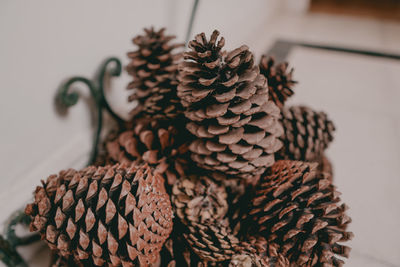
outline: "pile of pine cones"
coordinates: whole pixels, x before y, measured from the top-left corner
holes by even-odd
[[[125,127],[111,132],[103,141],[103,152],[96,165],[78,171],[70,169],[51,176],[36,189],[33,203],[27,206],[26,213],[32,217],[31,230],[38,231],[54,253],[53,266],[241,266],[341,266],[351,249],[341,243],[352,238],[352,233],[345,230],[351,220],[346,214],[347,206],[341,203],[336,187],[332,183],[332,166],[323,153],[333,138],[334,126],[325,113],[301,106],[285,107],[285,102],[293,93],[293,71],[286,63],[276,64],[272,58],[263,56],[258,65],[250,49],[245,45],[230,51],[224,50],[225,39],[215,30],[208,39],[203,32],[189,43],[187,52],[175,52],[184,45],[171,43],[174,37],[150,28],[132,40],[138,49],[128,54],[130,61],[126,69],[133,78],[127,89],[133,89],[129,99],[138,103],[132,112],[133,118]]]

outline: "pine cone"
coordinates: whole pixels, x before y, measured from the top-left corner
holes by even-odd
[[[227,219],[204,224],[193,222],[187,225],[189,231],[183,234],[192,248],[198,256],[206,261],[215,262],[222,262],[231,259],[235,252],[240,241],[233,235]]]
[[[290,261],[298,266],[340,266],[344,263],[334,255],[347,257],[351,248],[337,243],[346,241],[352,238],[352,233],[344,231],[351,220],[345,213],[348,207],[344,204],[339,205],[340,199],[339,194],[329,180],[326,173],[316,172],[317,164],[285,160],[276,162],[261,180],[256,192],[256,196],[253,200],[253,209],[249,212],[258,226],[257,233],[267,238],[269,242],[281,245],[278,252],[287,256]]]
[[[224,187],[217,184],[207,177],[195,177],[193,176],[188,178],[183,178],[174,185],[171,198],[173,203],[176,216],[180,218],[183,223],[188,224],[194,222],[207,223],[211,221],[217,221],[223,218],[226,214],[228,209],[227,194]]]
[[[129,163],[135,161],[143,161],[155,168],[155,172],[160,173],[164,175],[168,184],[172,186],[179,177],[184,175],[184,169],[188,167],[188,163],[185,159],[185,155],[188,150],[186,142],[188,138],[185,136],[172,125],[166,126],[162,125],[158,122],[152,121],[138,121],[136,126],[132,129],[118,133],[112,133],[106,138],[105,145],[106,154],[108,155],[108,162],[113,163]]]
[[[198,256],[205,261],[214,262],[222,262],[230,259],[235,252],[235,248],[240,241],[233,235],[228,221],[225,217],[228,207],[226,200],[227,195],[224,187],[218,184],[206,177],[191,177],[179,180],[173,187],[172,200],[175,214],[185,226],[184,235],[187,241]]]
[[[265,77],[259,73],[259,67],[254,65],[253,54],[249,51],[247,46],[242,46],[228,53],[220,52],[225,43],[223,37],[217,42],[219,31],[214,31],[209,41],[206,38],[204,33],[198,35],[188,44],[192,51],[184,53],[184,57],[187,61],[181,63],[179,69],[179,79],[178,94],[184,107],[186,107],[185,115],[190,121],[187,125],[187,129],[198,138],[189,145],[192,159],[202,168],[222,172],[229,175],[247,178],[264,172],[266,168],[272,165],[274,161],[274,153],[280,149],[282,145],[278,138],[283,131],[279,121],[280,111],[272,101],[268,101],[268,89]]]
[[[316,161],[321,157],[323,152],[328,146],[333,139],[333,133],[335,129],[333,122],[328,119],[327,115],[323,112],[317,112],[307,107],[301,106],[294,106],[292,107],[282,109],[282,123],[284,130],[284,134],[281,138],[284,144],[280,154],[280,157],[284,159],[308,161]]]
[[[260,73],[264,75],[267,78],[270,98],[279,108],[283,107],[285,102],[288,98],[294,94],[292,88],[297,82],[292,79],[293,72],[293,68],[288,71],[288,63],[286,62],[275,65],[275,61],[273,57],[268,57],[265,55],[263,55],[260,61]]]
[[[138,105],[131,113],[135,115],[139,114],[159,119],[175,118],[178,114],[182,113],[182,107],[176,93],[177,82],[176,77],[178,60],[182,57],[182,53],[172,54],[176,48],[185,46],[182,44],[170,44],[169,42],[176,37],[165,35],[165,27],[156,32],[153,28],[149,29],[144,29],[145,33],[134,38],[133,43],[138,46],[138,50],[128,53],[128,56],[131,60],[127,67],[127,72],[135,79],[128,85],[128,89],[135,89],[134,93],[129,96],[129,101],[138,100]]]
[[[58,252],[64,258],[73,257],[85,266],[103,266],[114,265],[133,266],[138,263],[146,266],[156,261],[160,250],[172,230],[172,210],[169,198],[165,191],[162,177],[158,175],[153,175],[153,171],[147,166],[138,167],[134,164],[127,166],[117,164],[113,166],[99,167],[88,167],[80,171],[70,169],[51,176],[36,189],[34,203],[27,206],[26,213],[32,217],[31,231],[39,231],[50,247]]]

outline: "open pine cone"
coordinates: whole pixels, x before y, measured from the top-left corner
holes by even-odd
[[[152,27],[148,29],[144,29],[145,35],[139,35],[133,39],[133,43],[138,46],[138,50],[127,53],[131,61],[126,68],[128,73],[135,79],[128,85],[128,89],[134,89],[134,93],[129,96],[129,101],[138,100],[138,105],[132,112],[133,115],[149,116],[153,118],[162,118],[160,119],[174,118],[183,111],[176,91],[177,83],[176,77],[177,71],[177,63],[182,56],[182,53],[174,53],[174,49],[185,46],[182,44],[170,44],[169,42],[176,37],[165,35],[165,27],[156,32]]]
[[[187,138],[184,132],[180,131],[172,125],[165,126],[156,121],[137,121],[133,129],[124,131],[120,133],[116,132],[112,133],[106,138],[105,145],[105,149],[107,157],[107,162],[112,163],[130,163],[134,161],[142,161],[154,167],[156,173],[161,173],[165,178],[169,185],[173,185],[177,179],[184,174],[184,170],[188,165],[184,155],[188,152]]]
[[[228,210],[227,195],[225,188],[206,177],[195,177],[194,176],[187,178],[182,178],[174,185],[172,195],[172,201],[174,205],[174,210],[177,216],[185,223],[198,222],[203,223],[207,223],[211,221],[217,221],[224,218]]]
[[[299,266],[340,266],[344,263],[334,255],[347,257],[351,248],[338,243],[346,241],[352,238],[352,233],[346,231],[347,225],[351,220],[345,213],[348,207],[344,204],[340,204],[339,194],[325,173],[318,172],[316,163],[283,160],[275,163],[261,179],[256,192],[256,196],[253,200],[253,208],[250,213],[257,228],[257,233],[265,237],[269,242],[278,244],[280,246],[278,251],[288,257],[291,263],[295,263]]]
[[[265,55],[263,55],[260,61],[260,73],[264,75],[267,78],[270,98],[279,108],[283,107],[287,99],[294,94],[292,87],[297,82],[292,79],[293,72],[293,68],[288,71],[288,62],[276,64],[275,66],[275,61],[273,57],[268,57]]]
[[[323,112],[317,112],[307,107],[301,106],[293,106],[289,108],[284,107],[282,110],[282,117],[281,119],[284,130],[284,134],[281,138],[284,145],[280,153],[280,157],[284,159],[307,161],[318,161],[322,156],[324,151],[333,139],[333,134],[335,127],[332,121],[328,119],[327,115]]]
[[[188,44],[191,51],[184,53],[185,61],[180,64],[178,94],[185,109],[185,116],[191,121],[187,124],[187,128],[197,139],[190,144],[191,157],[200,167],[233,176],[247,178],[264,172],[266,168],[274,164],[274,153],[280,149],[282,144],[278,138],[283,132],[282,127],[279,122],[280,110],[273,102],[268,100],[268,88],[266,78],[259,73],[259,68],[254,63],[253,55],[245,45],[226,53],[220,52],[224,44],[224,38],[218,40],[219,32],[215,30],[208,41],[204,33],[198,35]]]
[[[35,202],[26,206],[26,213],[32,217],[31,230],[39,232],[52,250],[56,250],[64,258],[73,257],[77,262],[86,266],[134,266],[139,263],[146,266],[157,261],[160,250],[172,230],[172,209],[168,194],[166,194],[162,177],[154,174],[148,166],[118,165],[99,167],[88,167],[80,171],[70,169],[51,176],[38,187],[35,192]]]
[[[229,223],[225,216],[228,209],[228,205],[226,200],[227,196],[225,188],[206,177],[192,177],[180,179],[174,186],[172,193],[172,201],[175,214],[180,220],[185,227],[184,235],[187,241],[198,256],[205,261],[214,262],[222,262],[230,259],[235,253],[235,249],[239,241],[232,233]]]

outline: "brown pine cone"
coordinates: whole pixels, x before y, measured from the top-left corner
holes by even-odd
[[[118,165],[112,166],[100,167],[88,167],[80,171],[70,169],[51,176],[38,187],[35,192],[35,202],[26,206],[26,213],[32,217],[31,231],[39,231],[51,249],[56,251],[64,258],[72,257],[85,266],[132,266],[139,264],[146,266],[157,261],[159,253],[173,226],[172,218],[173,214],[169,197],[164,188],[163,179],[160,175],[154,175],[152,170],[148,166]]]
[[[225,217],[228,207],[226,199],[227,195],[224,187],[206,177],[191,177],[179,180],[174,186],[172,192],[172,201],[174,209],[176,215],[184,225],[184,235],[194,252],[202,259],[209,262],[223,262],[230,259],[234,255],[236,247],[240,241],[233,235],[228,221]]]
[[[286,62],[275,65],[275,61],[273,57],[268,57],[265,55],[263,55],[260,61],[260,73],[264,75],[267,78],[270,98],[279,108],[283,107],[285,102],[288,98],[294,94],[294,92],[292,88],[297,82],[292,79],[293,72],[293,68],[288,71],[288,63]]]
[[[133,94],[129,96],[129,101],[138,100],[138,105],[131,113],[135,115],[138,114],[158,119],[175,118],[177,115],[182,113],[182,107],[176,93],[177,81],[176,77],[177,73],[177,64],[182,55],[181,53],[174,54],[174,50],[179,47],[183,47],[183,44],[170,44],[169,42],[176,37],[165,35],[165,27],[156,32],[152,27],[148,29],[144,29],[145,35],[139,35],[133,39],[133,43],[138,46],[138,50],[128,53],[128,56],[131,60],[126,69],[129,74],[133,77],[133,81],[128,85],[128,89],[134,89]]]
[[[105,149],[108,159],[111,164],[118,163],[130,163],[134,161],[141,161],[145,162],[154,168],[155,172],[162,174],[169,185],[173,185],[178,178],[184,175],[184,170],[188,165],[185,155],[188,151],[187,138],[183,132],[179,131],[172,125],[165,126],[155,121],[146,121],[142,120],[137,122],[133,129],[124,131],[119,133],[117,132],[112,133],[106,138],[105,145]]]
[[[300,266],[340,266],[344,263],[334,255],[348,257],[350,248],[339,243],[352,239],[353,233],[345,231],[351,220],[345,213],[348,207],[344,204],[340,204],[339,194],[328,178],[328,173],[318,173],[316,163],[283,160],[275,163],[261,179],[256,192],[256,196],[253,200],[253,209],[249,212],[257,226],[256,232],[271,242],[280,245],[278,252],[288,257],[289,261]]]
[[[239,244],[239,240],[233,234],[227,219],[222,219],[224,220],[215,221],[208,223],[204,223],[192,222],[187,225],[188,232],[183,233],[187,241],[198,256],[206,261],[215,262],[223,262],[231,259],[235,252]]]
[[[228,209],[227,194],[224,187],[218,184],[206,177],[198,177],[190,176],[192,177],[182,179],[174,185],[171,198],[174,206],[175,214],[183,223],[188,224],[192,222],[207,223],[211,221],[217,221],[225,217]]]
[[[284,159],[307,161],[317,161],[322,155],[325,150],[333,139],[333,134],[335,127],[332,121],[328,119],[327,115],[323,112],[317,112],[307,107],[301,106],[293,106],[289,108],[284,107],[282,110],[282,116],[281,120],[284,129],[284,133],[281,138],[284,145],[280,152],[280,157]]]
[[[238,177],[247,178],[264,172],[266,168],[274,164],[274,153],[280,149],[282,144],[278,138],[283,132],[279,119],[280,113],[279,109],[272,101],[268,101],[268,89],[265,77],[259,73],[259,68],[254,63],[253,55],[245,45],[226,53],[220,52],[224,44],[224,38],[218,39],[219,32],[215,30],[208,41],[204,33],[198,35],[188,44],[191,51],[184,53],[185,61],[180,64],[178,94],[185,109],[185,115],[189,121],[186,128],[198,138],[192,142],[189,148],[192,158],[200,167]]]

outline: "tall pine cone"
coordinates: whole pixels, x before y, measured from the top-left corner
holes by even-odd
[[[254,65],[253,54],[249,51],[247,46],[242,46],[227,53],[220,52],[225,43],[223,37],[218,41],[219,32],[215,30],[208,41],[204,33],[198,35],[188,44],[191,51],[184,53],[185,61],[180,64],[178,94],[184,107],[186,107],[185,115],[190,121],[187,125],[187,129],[198,138],[190,144],[191,157],[202,168],[222,172],[228,175],[239,176],[245,178],[263,173],[265,169],[274,163],[274,153],[280,149],[282,145],[278,138],[283,131],[279,121],[280,111],[272,101],[268,101],[268,89],[265,77],[259,73],[259,67]]]
[[[329,180],[326,173],[316,171],[317,164],[285,160],[276,162],[261,179],[260,183],[256,191],[256,196],[253,200],[253,208],[250,213],[257,226],[256,231],[270,242],[280,244],[279,252],[287,256],[291,262],[301,266],[340,266],[344,263],[334,255],[347,257],[351,248],[338,243],[346,241],[352,238],[352,232],[346,232],[347,225],[351,220],[345,213],[347,208],[345,204],[338,205],[340,201],[339,194]]]
[[[164,175],[169,185],[174,184],[177,179],[184,174],[184,169],[188,167],[184,156],[188,150],[188,146],[185,142],[187,141],[187,137],[182,135],[183,133],[171,125],[165,126],[155,121],[137,121],[136,125],[133,129],[124,131],[121,133],[112,133],[106,138],[105,145],[106,154],[108,155],[108,162],[113,163],[129,163],[135,161],[144,161],[154,168],[156,172]]]
[[[265,55],[263,55],[260,61],[260,73],[264,75],[267,78],[270,98],[279,108],[283,107],[285,102],[288,98],[294,94],[292,87],[297,82],[292,79],[293,72],[293,68],[288,71],[288,63],[286,62],[275,65],[275,61],[273,57],[268,57]]]
[[[32,217],[31,230],[40,232],[42,236],[47,242],[51,249],[56,250],[64,258],[72,257],[85,266],[103,266],[114,265],[133,266],[138,263],[146,266],[157,261],[159,252],[172,230],[172,210],[169,198],[165,191],[162,177],[154,174],[148,166],[139,167],[134,164],[127,166],[117,164],[113,166],[99,167],[88,167],[80,171],[70,169],[51,176],[40,186],[35,190],[35,201],[27,206],[26,213]]]
[[[281,151],[281,158],[293,160],[312,161],[317,161],[322,155],[325,150],[333,139],[333,134],[335,127],[332,121],[328,119],[327,115],[323,112],[317,112],[307,107],[301,106],[292,106],[291,108],[282,108],[282,119],[281,119],[284,130],[284,134],[281,138],[284,144],[284,145]]]
[[[181,53],[174,54],[175,49],[184,45],[182,44],[170,44],[170,41],[176,37],[165,35],[165,27],[156,32],[153,28],[149,29],[144,29],[145,33],[134,38],[133,43],[138,46],[138,50],[128,53],[128,56],[131,60],[126,69],[129,74],[133,77],[133,81],[128,85],[128,89],[134,89],[133,94],[129,96],[129,101],[138,100],[138,105],[132,112],[132,114],[139,114],[161,119],[174,118],[183,111],[176,91],[177,83],[176,77],[177,71],[177,64],[182,55]]]

